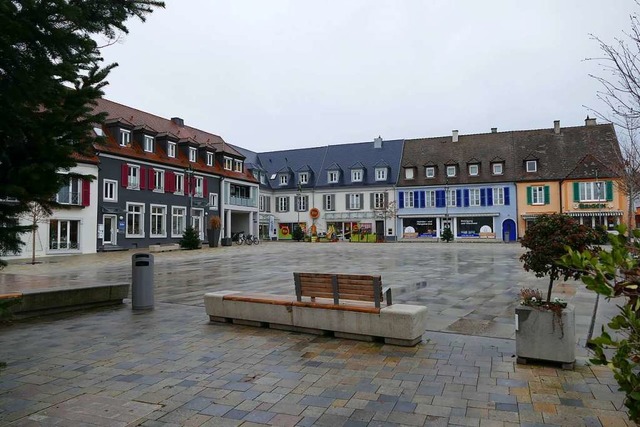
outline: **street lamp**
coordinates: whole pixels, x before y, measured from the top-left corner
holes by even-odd
[[[298,182],[297,189],[296,207],[297,215],[297,225],[301,230],[300,223],[300,215],[301,201],[302,189],[301,184],[302,183]]]
[[[192,179],[194,171],[191,164],[185,170],[186,179],[189,180],[185,183],[185,189],[187,189],[189,203],[189,207],[187,213],[185,226],[187,227],[191,225],[190,223],[191,219],[191,213],[193,205],[193,193],[194,189],[192,188],[195,184]],[[198,232],[199,234],[199,229]]]

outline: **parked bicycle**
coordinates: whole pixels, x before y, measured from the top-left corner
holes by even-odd
[[[259,240],[258,236],[252,235],[248,235],[245,240],[245,243],[249,245],[253,244],[258,245],[260,241]]]
[[[232,234],[232,241],[234,241],[237,245],[241,245],[245,242],[245,238],[244,233],[242,230],[241,232],[239,232]]]

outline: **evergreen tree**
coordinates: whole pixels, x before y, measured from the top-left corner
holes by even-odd
[[[442,232],[441,239],[442,240],[448,243],[454,240],[454,236],[450,228],[449,227],[445,227]]]
[[[201,242],[197,232],[193,227],[189,226],[185,229],[182,238],[179,242],[181,248],[189,250],[198,249],[201,247]]]
[[[93,143],[99,142],[91,129],[102,122],[106,116],[92,112],[95,100],[101,96],[107,75],[116,64],[101,66],[99,47],[95,40],[99,36],[115,39],[118,32],[128,32],[124,21],[135,16],[142,20],[157,7],[164,7],[164,2],[152,0],[104,0],[84,1],[62,0],[5,0],[0,3],[0,120],[0,199],[16,199],[17,203],[0,203],[0,255],[21,250],[20,234],[31,230],[31,225],[19,226],[15,218],[27,211],[32,201],[47,209],[53,207],[51,200],[63,182],[57,172],[67,171],[76,164],[77,156],[89,154]]]

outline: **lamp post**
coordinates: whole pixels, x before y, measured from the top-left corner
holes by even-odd
[[[450,229],[449,218],[449,214],[448,210],[449,206],[449,199],[448,178],[445,181],[445,223]],[[444,229],[446,227],[442,227],[444,231]]]
[[[195,183],[193,182],[192,177],[194,172],[192,167],[190,164],[185,170],[185,176],[188,181],[184,183],[185,185],[185,189],[187,189],[189,204],[186,217],[186,221],[185,228],[190,226],[192,206],[193,206],[193,188],[192,188]],[[198,232],[199,234],[199,229]]]
[[[302,189],[300,181],[297,186],[296,208],[297,214],[297,227],[301,229],[300,224],[300,215],[301,201]]]

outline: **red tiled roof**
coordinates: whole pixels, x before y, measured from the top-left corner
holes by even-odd
[[[203,146],[213,148],[215,152],[220,152],[244,159],[244,156],[223,140],[220,136],[187,126],[180,126],[170,120],[101,98],[97,100],[97,104],[93,111],[107,113],[107,122],[119,121],[130,124],[136,127],[143,127],[161,134],[171,134],[182,140],[190,139]],[[246,169],[241,173],[223,169],[222,165],[215,161],[213,166],[209,166],[199,157],[197,162],[189,162],[186,153],[177,149],[176,158],[170,158],[158,144],[154,153],[145,152],[137,143],[126,147],[120,146],[114,136],[105,131],[105,142],[95,147],[97,151],[142,160],[160,163],[186,169],[190,166],[195,170],[247,181],[257,182],[251,173]]]

